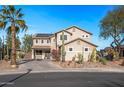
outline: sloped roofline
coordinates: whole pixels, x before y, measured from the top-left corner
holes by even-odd
[[[49,37],[54,37],[55,35],[56,34],[57,34],[63,31],[68,33],[68,34],[72,35],[73,34],[65,30],[61,30],[61,31],[56,32],[52,35]]]
[[[85,32],[91,35],[92,35],[92,33],[82,29],[76,26],[73,26],[69,27],[64,30],[59,31],[54,33],[53,35],[49,36],[50,37],[54,37],[54,35],[59,33],[63,31],[69,33],[71,36],[72,34],[73,33],[66,31],[69,29],[73,28],[73,27]],[[32,37],[36,38],[36,34]]]
[[[72,35],[73,34],[65,30],[62,30],[54,33],[55,34],[65,31],[64,32],[70,33],[68,34]]]
[[[73,28],[73,27],[85,32],[91,35],[92,35],[92,33],[80,28],[76,26],[72,26],[65,29],[66,30]]]
[[[77,38],[64,44],[65,45],[69,44],[75,41],[80,40],[87,43],[96,47],[98,47],[98,46],[92,43],[80,38]],[[61,44],[60,47],[62,46]]]

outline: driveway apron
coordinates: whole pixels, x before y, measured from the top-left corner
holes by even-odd
[[[42,71],[47,70],[58,70],[62,69],[62,68],[58,66],[53,64],[51,61],[52,60],[44,59],[46,60],[42,60],[36,61],[38,60],[30,61],[25,62],[27,61],[21,61],[20,66],[19,70],[20,69],[24,69],[22,68],[27,69],[32,69],[32,71],[39,71],[44,70]]]

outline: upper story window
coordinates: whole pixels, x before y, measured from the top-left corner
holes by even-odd
[[[83,38],[89,38],[89,35],[82,35]]]
[[[69,48],[69,51],[73,51],[73,48]]]
[[[38,40],[36,38],[36,43],[38,43]]]
[[[86,39],[87,38],[90,36],[86,35]]]
[[[44,40],[41,40],[41,43],[44,43]]]
[[[67,35],[64,35],[64,40],[67,40]],[[60,35],[60,40],[62,40],[62,35]]]
[[[47,44],[48,43],[51,41],[47,40]]]

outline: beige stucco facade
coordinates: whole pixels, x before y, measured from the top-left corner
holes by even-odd
[[[41,59],[45,58],[46,55],[44,50],[47,50],[47,53],[51,53],[52,50],[54,49],[58,49],[62,50],[61,49],[62,42],[61,37],[63,31],[66,38],[64,41],[66,54],[65,56],[65,60],[72,60],[72,56],[73,57],[78,55],[78,53],[82,53],[84,57],[84,60],[87,61],[92,52],[97,46],[91,43],[92,39],[92,33],[86,31],[79,28],[75,26],[68,28],[57,32],[50,36],[41,36],[39,37],[33,36],[33,41],[32,52],[32,56],[33,60],[35,58],[37,59],[41,58]],[[40,53],[34,53],[39,50],[42,50],[41,53],[42,51],[41,55]],[[44,48],[41,47],[45,46],[44,47]],[[39,56],[38,54],[39,54],[40,54]],[[48,51],[49,49],[49,52]]]
[[[79,30],[77,27],[73,27],[69,29],[66,30],[71,33],[72,33],[72,35],[70,39],[71,40],[73,40],[77,38],[81,38],[87,41],[91,42],[91,40],[92,34],[88,33],[83,30],[79,28]]]
[[[88,59],[91,54],[94,48],[95,50],[96,46],[89,44],[79,39],[78,39],[74,41],[73,42],[66,45],[65,44],[65,49],[66,53],[65,60],[69,61],[72,60],[73,57],[76,57],[76,61],[77,59],[78,54],[82,54],[84,59],[84,61],[88,61]],[[72,51],[69,51],[69,48],[72,48]],[[85,48],[89,49],[87,50],[89,51],[85,51]]]

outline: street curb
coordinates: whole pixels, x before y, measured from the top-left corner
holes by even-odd
[[[41,68],[41,71],[32,70],[30,73],[46,73],[59,72],[102,72],[100,73],[104,72],[108,73],[106,72],[111,73],[124,73],[124,70],[120,69],[114,69],[108,68],[110,69],[101,68],[97,69],[99,68],[81,68],[83,69],[78,68],[74,68],[74,69],[69,68],[67,69],[63,69],[57,70],[59,69],[49,70],[42,70]],[[25,73],[29,70],[27,68],[26,70],[20,71],[10,71],[0,72],[0,75],[6,75],[19,74]]]

